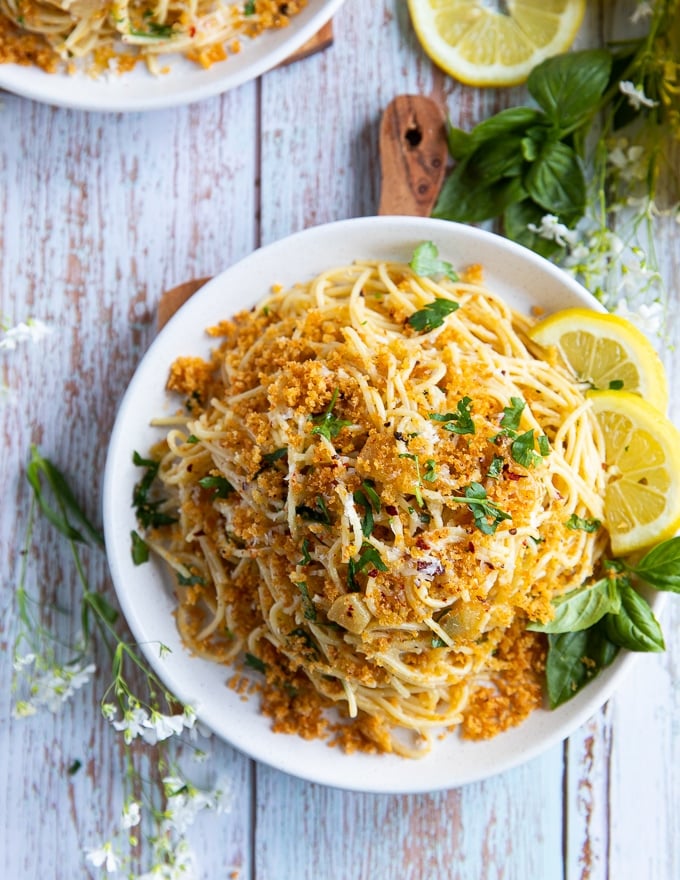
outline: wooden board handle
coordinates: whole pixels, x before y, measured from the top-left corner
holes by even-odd
[[[403,95],[396,98],[389,104],[383,115],[380,131],[381,192],[378,214],[385,215],[430,216],[444,178],[448,151],[443,111],[435,101],[427,97]],[[157,317],[158,330],[162,328],[177,310],[209,279],[203,278],[183,283],[163,293],[159,301]]]
[[[430,216],[441,187],[445,173],[448,150],[446,136],[445,119],[442,109],[435,101],[424,96],[401,95],[395,98],[384,111],[380,129],[381,193],[378,214],[386,215]]]

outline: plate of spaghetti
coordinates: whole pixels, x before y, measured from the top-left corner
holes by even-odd
[[[86,110],[120,112],[150,110],[194,102],[233,89],[282,63],[311,39],[342,5],[343,0],[295,0],[286,4],[270,0],[241,0],[223,3],[212,0],[174,0],[164,3],[75,0],[0,0],[0,88],[48,104]]]
[[[603,440],[582,386],[554,357],[546,358],[528,336],[536,315],[574,305],[602,310],[583,288],[551,264],[510,241],[478,229],[426,218],[379,217],[345,221],[310,229],[259,250],[207,284],[165,326],[140,364],[119,409],[106,465],[104,508],[106,543],[115,587],[128,623],[163,682],[216,733],[255,759],[308,780],[354,790],[404,792],[433,790],[477,780],[525,761],[568,735],[606,700],[632,657],[623,652],[573,697],[551,711],[544,694],[547,637],[534,626],[551,619],[553,602],[598,575],[609,546],[603,521]]]

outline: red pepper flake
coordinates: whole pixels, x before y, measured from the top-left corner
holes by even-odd
[[[526,475],[518,474],[513,472],[507,471],[506,474],[507,478],[512,481],[518,481],[522,479],[526,478]]]
[[[392,505],[386,505],[385,509],[388,515],[390,516],[394,516],[398,515],[398,510],[396,506]]]
[[[422,550],[426,550],[430,549],[430,545],[421,537],[419,537],[416,542],[416,547],[417,547]]]
[[[470,553],[474,553],[475,551],[475,546],[473,542],[471,540],[468,544],[468,550]]]
[[[372,569],[367,573],[369,578],[375,578],[377,577],[379,573],[377,569]]]

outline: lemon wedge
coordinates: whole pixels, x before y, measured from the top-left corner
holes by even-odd
[[[492,10],[484,0],[408,0],[413,26],[424,49],[434,62],[452,76],[464,83],[476,86],[514,85],[525,81],[534,66],[545,59],[568,49],[574,40],[582,21],[586,5],[585,0],[512,0],[497,4],[503,11]]]
[[[597,312],[584,308],[572,308],[557,312],[536,324],[529,332],[530,338],[544,348],[556,347],[562,358],[580,380],[589,382],[597,389],[620,388],[640,395],[662,412],[666,412],[669,397],[668,386],[663,365],[653,346],[641,331],[621,316]]]
[[[680,432],[671,421],[648,402],[635,394],[623,391],[591,391],[588,396],[604,437],[608,480],[605,495],[605,525],[609,532],[613,551],[616,556],[624,556],[673,536],[680,527]]]

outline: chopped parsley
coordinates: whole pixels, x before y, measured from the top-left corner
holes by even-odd
[[[623,389],[624,385],[623,380],[611,380],[608,385],[609,390],[619,390]]]
[[[297,563],[298,566],[304,566],[308,565],[313,561],[309,553],[309,542],[307,538],[305,538],[302,543],[301,552],[302,550],[302,557]]]
[[[499,479],[502,473],[504,465],[504,458],[498,455],[494,455],[492,460],[489,465],[486,476],[492,479]]]
[[[421,479],[420,464],[418,456],[412,453],[400,453],[398,457],[409,459],[415,463],[416,469],[416,483],[414,487],[414,495],[420,507],[424,507],[424,503],[421,491],[422,481]]]
[[[337,400],[339,392],[337,387],[333,393],[328,409],[323,414],[309,417],[314,424],[310,434],[321,435],[330,441],[336,438],[343,428],[352,425],[351,421],[344,420],[340,419],[333,415],[333,410]]]
[[[213,476],[209,475],[200,479],[198,482],[201,487],[207,489],[215,490],[214,498],[225,498],[235,490],[231,483],[223,476]]]
[[[535,433],[534,429],[530,429],[513,440],[511,444],[511,453],[514,460],[525,467],[529,468],[539,463],[550,451],[548,440],[544,435],[539,436],[538,440],[539,446],[539,452],[535,452]]]
[[[365,538],[372,533],[374,525],[374,520],[373,513],[380,513],[381,505],[379,494],[375,490],[373,481],[367,479],[361,483],[361,488],[357,490],[353,493],[353,500],[358,504],[364,508],[364,514],[362,518],[362,532]]]
[[[304,519],[314,522],[321,523],[325,525],[331,525],[330,515],[325,502],[322,496],[317,496],[315,508],[307,505],[300,505],[296,507],[296,513]]]
[[[433,482],[437,479],[436,468],[436,461],[433,459],[428,459],[425,464],[425,470],[422,479],[428,482]]]
[[[131,548],[131,554],[134,565],[140,565],[148,561],[149,557],[149,549],[148,545],[136,530],[131,530],[131,539],[132,543]]]
[[[373,568],[382,571],[387,571],[388,567],[383,561],[377,549],[371,544],[364,542],[361,547],[359,558],[356,560],[350,560],[348,564],[348,585],[351,592],[357,592],[360,588],[354,577],[369,565]]]
[[[267,668],[267,664],[257,656],[251,653],[247,652],[245,654],[245,665],[255,670],[264,674]]]
[[[429,419],[443,424],[444,429],[453,433],[461,434],[475,434],[475,427],[471,412],[472,399],[466,395],[456,404],[456,412],[443,414],[433,413],[429,413]]]
[[[508,436],[514,436],[519,429],[522,414],[525,408],[526,404],[521,398],[515,397],[511,397],[510,406],[504,407],[500,425],[504,433]]]
[[[141,479],[135,486],[133,492],[133,506],[135,510],[137,519],[141,526],[146,529],[168,525],[177,522],[177,518],[160,510],[165,499],[150,500],[150,492],[159,470],[160,462],[152,459],[145,459],[134,450],[133,455],[133,464],[146,469]]]
[[[416,247],[409,265],[415,274],[422,277],[437,277],[444,276],[453,281],[457,281],[459,277],[453,268],[451,263],[440,259],[437,246],[432,241],[427,241],[422,243]]]
[[[295,585],[301,593],[304,612],[304,616],[307,620],[314,621],[317,619],[316,610],[310,596],[308,586],[306,582],[302,581],[303,582],[295,582]]]
[[[601,520],[594,518],[583,518],[575,514],[571,514],[565,524],[566,527],[573,530],[582,530],[589,533],[595,533],[601,526]]]
[[[255,0],[245,0],[243,11],[244,15],[249,16],[253,15],[256,11],[256,7]]]
[[[418,332],[428,332],[443,325],[445,317],[457,310],[459,306],[458,302],[440,298],[436,298],[431,302],[426,304],[422,309],[418,310],[409,316],[408,323]]]
[[[450,500],[467,504],[473,515],[476,527],[485,534],[494,534],[501,521],[513,519],[510,515],[488,500],[487,492],[482,485],[473,481],[464,489],[464,497],[452,497]]]

